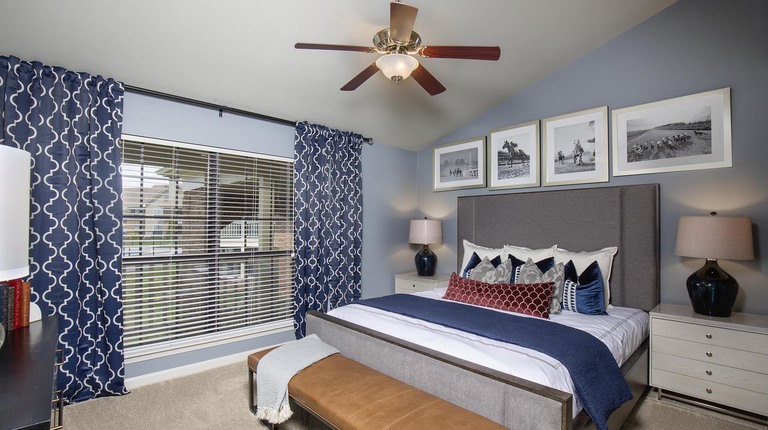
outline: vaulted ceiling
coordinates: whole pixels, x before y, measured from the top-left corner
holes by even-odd
[[[376,60],[377,54],[353,52],[296,50],[293,44],[303,42],[372,46],[372,36],[389,25],[389,2],[384,0],[219,0],[147,0],[125,1],[82,0],[0,0],[0,54],[112,77],[130,85],[291,120],[305,120],[360,133],[373,138],[377,143],[413,150],[422,149],[539,80],[669,6],[674,0],[412,0],[408,3],[419,8],[414,28],[421,36],[425,45],[498,45],[502,56],[497,62],[431,58],[419,60],[448,90],[431,97],[411,78],[396,84],[378,73],[351,93],[338,89]]]

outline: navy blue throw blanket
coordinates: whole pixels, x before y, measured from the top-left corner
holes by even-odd
[[[442,301],[404,294],[398,294],[359,301],[354,304],[365,305],[400,314],[538,351],[553,357],[565,366],[573,380],[576,391],[587,412],[599,429],[607,429],[607,417],[622,404],[631,399],[632,395],[615,360],[606,345],[589,333],[563,325],[534,318],[521,317],[457,303]]]

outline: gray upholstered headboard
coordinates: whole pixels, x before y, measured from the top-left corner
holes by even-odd
[[[506,244],[534,248],[544,248],[555,244],[570,251],[593,251],[609,246],[618,246],[610,279],[612,304],[642,309],[648,311],[659,303],[659,184],[622,186],[458,197],[458,268],[463,258],[463,239],[486,247],[500,247]]]

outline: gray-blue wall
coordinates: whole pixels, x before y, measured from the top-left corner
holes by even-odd
[[[394,274],[416,270],[413,259],[416,252],[409,247],[408,240],[409,222],[417,213],[416,166],[416,153],[376,144],[371,147],[365,147],[363,151],[363,251],[362,255],[363,271],[362,292],[363,298],[376,297],[394,293]]]
[[[661,188],[661,299],[666,303],[689,304],[685,284],[686,277],[703,265],[703,259],[682,258],[674,254],[678,218],[683,215],[703,215],[714,209],[722,215],[752,216],[755,233],[756,261],[721,261],[721,266],[739,281],[741,289],[735,310],[768,315],[768,254],[765,250],[768,243],[768,142],[766,128],[768,113],[768,2],[761,0],[681,0],[660,13],[562,69],[552,74],[465,126],[435,143],[439,145],[485,135],[492,129],[605,105],[611,110],[731,86],[733,167],[729,168],[617,177],[596,186],[659,183]],[[432,148],[418,153],[418,200],[420,212],[443,220],[444,245],[434,248],[439,257],[438,272],[449,273],[456,267],[456,196],[490,193],[484,189],[433,193],[431,187]],[[518,192],[570,187],[527,188]]]
[[[756,261],[747,262],[722,262],[722,266],[737,278],[743,288],[736,309],[765,315],[768,302],[767,254],[760,250],[765,247],[768,233],[767,171],[768,149],[762,122],[766,119],[768,94],[768,2],[761,0],[682,0],[666,10],[529,88],[461,129],[435,143],[440,144],[485,135],[492,129],[603,105],[613,109],[730,86],[732,90],[733,168],[612,178],[608,185],[659,182],[662,190],[662,301],[687,304],[684,281],[703,261],[674,256],[674,237],[679,216],[718,210],[723,215],[750,215],[756,227]],[[423,215],[443,220],[444,245],[432,246],[438,256],[438,272],[449,273],[456,267],[456,196],[487,193],[486,189],[435,193],[431,192],[431,149],[413,153],[386,146],[387,141],[363,148],[364,237],[363,242],[363,297],[373,297],[394,292],[393,274],[413,270],[414,247],[407,245],[408,220]],[[129,134],[291,157],[293,150],[293,128],[225,113],[221,119],[216,111],[129,93],[126,97],[123,132]],[[292,339],[292,333],[284,333],[127,365],[126,376],[132,377],[266,346]]]
[[[414,153],[379,144],[364,146],[362,158],[363,168],[363,297],[373,297],[392,293],[394,289],[394,273],[411,270],[413,256],[407,246],[408,220],[416,213],[417,205],[415,184],[416,158]],[[253,118],[224,113],[223,117],[218,117],[218,111],[128,92],[125,98],[123,133],[285,157],[293,157],[294,127],[262,121]],[[291,331],[128,364],[125,373],[128,378],[273,345],[294,339]]]

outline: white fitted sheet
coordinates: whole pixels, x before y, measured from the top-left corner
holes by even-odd
[[[421,320],[362,305],[351,304],[332,310],[329,314],[344,320],[373,329],[404,340],[515,376],[570,393],[574,395],[574,417],[582,408],[580,400],[575,394],[573,383],[567,370],[559,361],[542,353],[526,348],[502,342]],[[607,315],[594,316],[565,311],[560,315],[550,315],[550,321],[576,328],[589,333],[601,340],[609,349],[620,367],[649,335],[649,315],[642,310],[620,307],[609,307]],[[442,300],[446,287],[413,294],[432,299]],[[497,311],[525,317],[529,316],[503,311]]]

